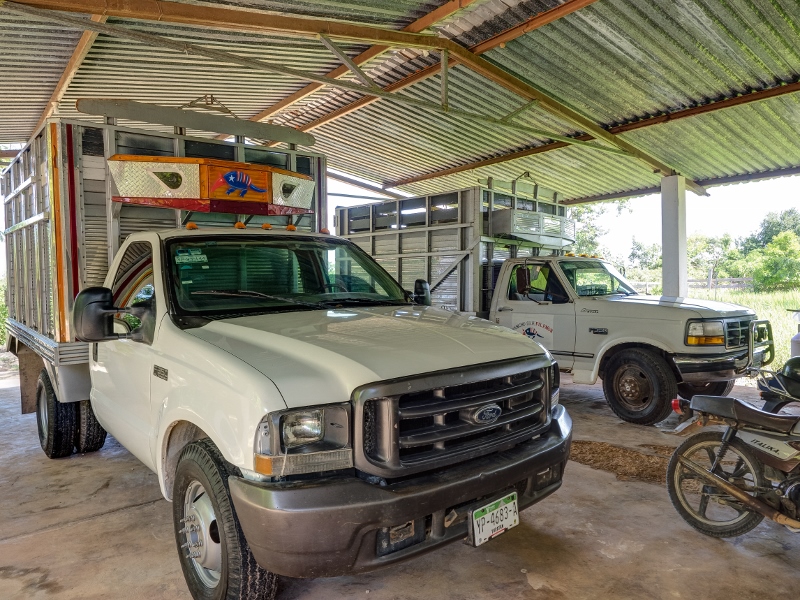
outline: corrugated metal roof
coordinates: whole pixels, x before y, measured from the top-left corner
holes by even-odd
[[[484,57],[601,124],[609,127],[800,79],[800,2],[789,0],[602,0],[485,53]],[[547,143],[546,138],[503,127],[492,127],[380,100],[314,130],[319,150],[328,153],[331,167],[375,181],[386,182],[431,173]],[[212,93],[242,118],[253,115],[304,86],[304,82],[150,47],[100,35],[69,88],[59,110],[70,116],[76,97],[113,96],[176,105]],[[800,166],[800,96],[794,94],[627,132],[623,137],[695,180]],[[480,178],[512,179],[527,169],[543,184],[576,198],[651,187],[659,180],[649,169],[633,159],[574,146],[402,187],[411,193],[429,193],[473,184]],[[110,23],[143,30],[319,73],[338,67],[338,61],[316,40],[111,19]],[[221,4],[240,8],[321,17],[401,28],[444,2],[357,0],[299,0],[295,2],[243,0],[199,0],[194,4]],[[470,47],[560,4],[563,0],[479,0],[435,26],[442,34]],[[39,103],[25,120],[3,111],[0,122],[15,122],[0,131],[3,140],[18,141],[27,136],[53,86],[77,38],[77,33],[50,58],[40,58],[56,28],[25,33],[34,44],[26,56],[9,62],[13,90],[26,85],[26,75],[34,64],[37,84],[24,97]],[[455,107],[499,117],[519,107],[523,100],[461,66],[450,73],[450,103]],[[415,50],[392,50],[370,61],[364,68],[384,87],[436,62],[439,56]],[[275,121],[301,127],[359,98],[359,93],[324,88],[276,116]],[[576,127],[534,106],[517,119],[522,124],[564,135],[579,133]],[[438,100],[439,81],[436,75],[400,92],[421,99]],[[366,46],[351,44],[343,48],[353,56]]]
[[[283,14],[291,14],[363,23],[387,28],[400,29],[444,3],[447,0],[393,0],[389,3],[385,0],[294,0],[290,1],[260,0],[176,0],[176,1],[194,4],[222,5],[262,12],[271,12]]]
[[[43,112],[80,36],[80,32],[68,31],[51,23],[0,12],[0,111],[0,143],[13,143],[27,140]]]
[[[289,77],[222,63],[105,35],[99,35],[60,103],[58,114],[62,116],[77,116],[75,100],[82,97],[103,97],[126,98],[166,105],[181,105],[207,94],[212,94],[242,119],[260,110],[265,103],[275,102],[303,86],[303,82]],[[247,57],[278,63],[284,66],[322,74],[339,65],[337,59],[317,41],[280,36],[218,31],[210,38],[208,29],[155,23],[133,23],[124,20],[110,19],[109,24],[175,38]],[[343,47],[354,54],[366,46],[350,44]]]

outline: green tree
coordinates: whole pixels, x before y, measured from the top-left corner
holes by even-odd
[[[777,234],[765,248],[752,251],[747,257],[747,261],[754,265],[752,274],[756,291],[769,290],[791,289],[800,287],[800,236],[791,231],[784,231]]]
[[[609,253],[600,245],[600,238],[609,231],[601,227],[597,223],[599,217],[607,212],[610,207],[615,207],[618,214],[629,207],[627,200],[601,203],[587,203],[574,206],[571,210],[572,219],[576,222],[576,240],[572,250],[577,254],[600,255],[606,255]]]
[[[742,253],[747,254],[756,249],[764,248],[774,240],[780,233],[788,231],[793,232],[796,236],[800,237],[800,211],[793,208],[778,213],[772,212],[767,214],[765,218],[761,223],[758,231],[744,239],[741,243]]]
[[[741,258],[741,254],[736,248],[732,238],[728,233],[718,238],[699,235],[690,236],[687,240],[687,255],[689,266],[694,277],[706,277],[711,270],[712,277],[737,276],[730,273],[731,263]]]
[[[642,243],[637,241],[634,236],[632,239],[632,246],[631,251],[628,257],[631,265],[639,269],[652,270],[662,268],[662,250],[660,244],[654,244],[647,246]]]

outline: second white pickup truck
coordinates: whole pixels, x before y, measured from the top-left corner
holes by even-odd
[[[657,423],[669,415],[671,402],[677,395],[689,399],[696,394],[725,396],[732,388],[736,377],[744,375],[747,366],[766,364],[772,360],[771,331],[767,322],[758,320],[753,310],[732,304],[705,300],[639,294],[610,263],[596,258],[568,256],[553,256],[509,260],[502,267],[491,306],[491,317],[496,323],[509,327],[538,341],[557,358],[561,370],[572,372],[573,383],[594,384],[600,377],[609,406],[625,421],[641,424]]]
[[[338,233],[358,244],[408,288],[417,279],[429,281],[433,305],[489,319],[535,339],[554,355],[562,371],[571,372],[574,383],[593,384],[601,377],[608,403],[620,419],[649,426],[669,416],[671,401],[679,395],[689,400],[694,394],[725,395],[748,367],[768,364],[774,355],[770,325],[748,308],[720,302],[639,294],[609,262],[597,258],[564,254],[574,240],[574,226],[554,191],[493,181],[486,187],[478,187],[430,196],[386,201],[377,204],[336,209]]]

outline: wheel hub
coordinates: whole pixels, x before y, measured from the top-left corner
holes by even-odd
[[[625,404],[627,408],[634,410],[642,410],[648,405],[652,395],[652,387],[648,379],[641,370],[632,366],[628,366],[618,374],[616,384],[616,389],[621,401]]]
[[[199,481],[194,481],[188,486],[185,496],[181,532],[184,542],[180,547],[191,561],[198,575],[206,587],[213,588],[219,583],[221,577],[222,557],[219,528],[211,499],[202,485]]]

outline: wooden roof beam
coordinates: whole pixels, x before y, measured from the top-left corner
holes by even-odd
[[[63,96],[99,34],[94,31],[87,30],[81,36],[59,80],[56,85],[52,94],[48,102],[33,131],[37,131],[47,118],[51,116],[58,106]],[[104,15],[92,14],[91,21],[98,23],[105,23],[108,18]]]
[[[672,112],[645,118],[607,128],[610,133],[619,134],[695,116],[746,104],[800,91],[800,81],[791,83],[782,83],[769,88],[716,101]],[[487,159],[475,161],[454,167],[390,182],[384,184],[386,188],[393,188],[411,184],[522,158],[566,147],[569,145],[560,141],[531,148],[507,153]],[[586,142],[594,138],[589,135],[583,135],[575,138]]]
[[[473,46],[468,49],[477,55],[482,54],[505,43],[587,6],[598,0],[567,0],[561,5],[531,17],[521,24],[506,30],[485,41]],[[303,131],[309,131],[314,129],[379,100],[379,98],[372,96],[365,96],[310,123],[299,128]],[[438,64],[434,64],[409,75],[401,80],[385,87],[384,91],[397,91],[436,75],[440,73],[442,67]],[[449,67],[457,65],[458,61],[450,58]]]
[[[406,26],[402,31],[417,33],[424,31],[425,29],[467,7],[477,0],[451,0],[443,5]],[[255,121],[260,121],[275,115],[324,87],[322,83],[312,82],[285,98],[261,111],[249,119]],[[354,64],[361,66],[388,50],[388,46],[377,45],[369,48],[351,59]],[[338,79],[347,73],[349,69],[344,64],[331,71],[326,76]]]
[[[325,35],[335,39],[365,41],[371,43],[409,48],[414,47],[447,50],[454,59],[482,76],[529,101],[537,100],[542,108],[559,117],[570,121],[595,138],[603,140],[643,162],[647,167],[662,175],[675,174],[674,169],[628,142],[608,132],[591,119],[550,97],[514,75],[498,67],[449,39],[429,35],[388,30],[356,24],[260,13],[213,6],[177,3],[159,0],[23,0],[19,2],[5,2],[3,6],[10,10],[32,7],[72,12],[96,14],[134,19],[259,32],[267,31],[296,36],[314,36]],[[696,193],[705,194],[705,190],[687,178],[686,185]]]

